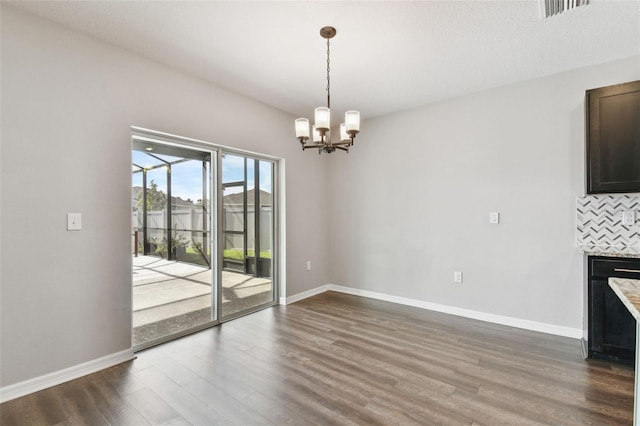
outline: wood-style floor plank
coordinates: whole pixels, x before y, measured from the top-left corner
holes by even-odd
[[[628,425],[632,423],[634,369],[581,358],[580,343],[576,340],[507,327],[349,295],[327,292],[288,306],[277,306],[139,353],[136,360],[0,405],[0,425],[8,425],[326,425]]]

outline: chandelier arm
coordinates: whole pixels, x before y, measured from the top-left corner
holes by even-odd
[[[312,144],[310,145],[308,144],[303,146],[303,150],[305,150],[309,148],[322,148],[328,146],[325,144]]]
[[[348,146],[352,145],[351,139],[347,141],[343,141],[332,143],[332,145],[337,146]]]
[[[343,150],[344,151],[348,153],[349,151],[349,149],[345,147],[336,145],[334,143],[334,147],[337,149]]]

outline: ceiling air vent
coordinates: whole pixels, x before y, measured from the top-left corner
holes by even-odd
[[[540,0],[541,10],[543,17],[547,18],[575,8],[581,6],[587,5],[589,2],[589,0]]]

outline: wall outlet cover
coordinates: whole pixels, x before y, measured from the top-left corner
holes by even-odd
[[[636,220],[635,215],[635,211],[631,210],[627,210],[629,211],[623,211],[622,216],[622,224],[628,226],[632,226],[634,225]]]

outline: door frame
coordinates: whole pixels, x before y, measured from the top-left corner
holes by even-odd
[[[212,278],[215,273],[215,282],[216,292],[212,291],[212,307],[215,303],[216,319],[200,325],[145,344],[134,347],[134,351],[138,351],[179,338],[245,315],[285,302],[285,298],[280,296],[286,294],[284,251],[285,247],[284,180],[284,159],[276,157],[199,140],[157,131],[136,126],[131,126],[131,144],[135,140],[155,143],[189,149],[193,149],[211,153],[211,170],[210,185],[212,193],[210,199],[211,225],[211,235],[210,239]],[[272,275],[271,273],[273,298],[271,302],[243,311],[222,318],[222,263],[224,242],[222,238],[222,171],[222,154],[239,155],[273,163],[272,211],[273,243]],[[132,292],[133,284],[132,280],[129,287]],[[133,310],[129,309],[132,321]]]

